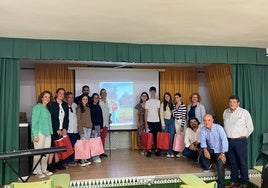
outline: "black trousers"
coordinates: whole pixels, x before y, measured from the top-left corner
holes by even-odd
[[[154,134],[153,135],[153,139],[155,148],[156,150],[157,138],[157,133],[160,132],[161,132],[161,123],[159,122],[147,122],[150,130],[150,133]]]

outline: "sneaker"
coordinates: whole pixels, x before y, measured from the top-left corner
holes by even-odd
[[[209,167],[209,171],[211,169],[213,164],[211,163]]]
[[[47,170],[44,172],[42,173],[47,176],[51,176],[53,173]]]
[[[37,173],[35,176],[41,179],[41,178],[45,178],[46,176],[42,173]]]
[[[101,159],[99,158],[93,161],[95,163],[101,163]]]
[[[182,153],[179,153],[175,156],[179,158],[182,157]]]
[[[73,162],[68,163],[68,166],[72,166],[73,167],[77,166],[77,163],[75,161],[71,161]]]
[[[87,165],[90,165],[92,163],[90,161],[86,159],[85,161],[84,159],[84,163]]]
[[[171,155],[169,154],[166,155],[167,158],[171,158]]]
[[[151,151],[148,151],[146,155],[146,157],[151,157]]]
[[[84,161],[85,160],[79,160],[78,164],[80,165],[78,166],[85,167],[86,165]]]
[[[173,154],[171,154],[170,157],[173,158],[176,156]]]
[[[212,167],[213,164],[211,163],[208,169],[204,170],[205,173],[209,172]]]

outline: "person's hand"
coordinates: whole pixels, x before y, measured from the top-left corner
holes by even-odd
[[[100,129],[100,132],[103,132],[103,129]]]
[[[108,122],[110,125],[112,122],[112,120],[110,118]]]
[[[147,122],[145,122],[145,128],[148,128],[149,127]]]
[[[219,161],[220,159],[223,163],[224,165],[226,162],[226,157],[224,153],[221,153],[218,158]]]
[[[207,149],[203,149],[204,155],[207,159],[211,159],[210,153],[209,153]]]
[[[67,134],[66,128],[65,130],[64,128],[61,132],[62,136],[66,136]]]
[[[61,135],[61,130],[58,130],[57,133],[59,135]]]
[[[96,132],[96,130],[92,130],[92,134],[95,134]]]
[[[34,142],[39,142],[39,136],[34,136]]]
[[[198,149],[196,145],[195,144],[191,144],[189,147],[190,150],[197,151]]]

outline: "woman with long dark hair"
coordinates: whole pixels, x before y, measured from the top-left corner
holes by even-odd
[[[51,115],[53,132],[52,137],[52,141],[51,146],[55,146],[53,141],[57,140],[63,136],[67,135],[68,126],[69,122],[69,109],[68,105],[69,104],[62,100],[65,98],[65,89],[59,87],[56,91],[56,96],[55,94],[54,101],[48,107],[49,112],[50,110]],[[48,170],[53,172],[56,169],[62,170],[66,169],[63,165],[58,156],[56,152],[55,154],[51,154],[49,155],[48,164]],[[56,166],[52,165],[53,160],[53,156],[55,161],[55,165]]]
[[[160,116],[162,128],[166,132],[170,134],[170,144],[169,149],[167,152],[167,157],[175,157],[173,153],[173,143],[175,131],[175,126],[173,117],[172,112],[173,106],[171,93],[167,92],[164,94],[163,101],[160,106]]]
[[[92,102],[90,105],[91,118],[92,124],[92,128],[91,137],[95,138],[100,136],[100,132],[102,131],[103,127],[103,116],[101,108],[99,104],[99,95],[97,93],[93,93],[91,98]],[[97,156],[93,156],[92,158],[93,162],[97,163],[101,163],[101,160],[99,155]]]
[[[146,131],[145,130],[145,103],[149,98],[149,96],[147,92],[142,92],[140,96],[140,100],[138,104],[135,106],[136,116],[137,133],[137,145],[140,146],[141,142],[141,138],[142,132]],[[144,149],[141,153],[141,154],[145,154],[145,150]]]

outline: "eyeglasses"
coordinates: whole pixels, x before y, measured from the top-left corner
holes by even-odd
[[[72,107],[69,107],[69,108],[71,112],[72,114],[73,112],[73,111]]]

